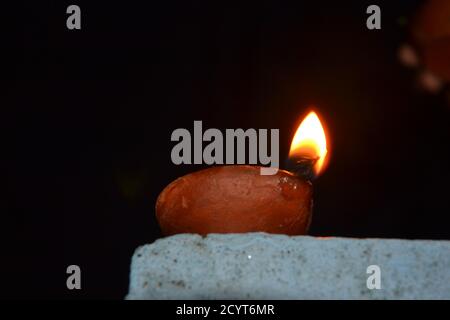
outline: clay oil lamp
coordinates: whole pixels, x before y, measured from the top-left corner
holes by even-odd
[[[295,134],[290,148],[288,166],[291,171],[279,170],[275,175],[260,175],[260,166],[238,165],[215,166],[180,177],[168,185],[158,197],[156,205],[156,216],[163,233],[167,235],[182,233],[195,233],[204,235],[210,233],[231,233],[262,232],[292,235],[302,235],[307,233],[311,220],[313,200],[312,180],[324,171],[328,158],[325,132],[317,114],[311,111],[301,123]]]

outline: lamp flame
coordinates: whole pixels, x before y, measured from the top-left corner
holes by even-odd
[[[289,153],[289,158],[303,158],[316,160],[313,167],[314,174],[317,176],[325,169],[327,157],[327,143],[325,131],[317,114],[312,110],[304,119],[299,126],[292,141]]]

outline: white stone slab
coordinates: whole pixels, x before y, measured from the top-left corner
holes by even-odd
[[[332,238],[318,238],[307,236],[299,236],[293,237],[260,233],[247,234],[212,234],[204,238],[198,235],[184,234],[161,239],[152,244],[139,247],[132,258],[129,293],[126,299],[450,299],[450,241]],[[381,289],[368,289],[367,284],[368,275],[367,268],[371,265],[379,266],[381,273]]]

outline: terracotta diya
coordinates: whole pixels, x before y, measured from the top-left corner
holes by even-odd
[[[170,235],[181,233],[196,233],[204,235],[210,233],[229,233],[262,232],[296,235],[306,234],[311,221],[313,193],[311,180],[324,170],[327,158],[327,148],[324,130],[317,115],[312,111],[302,122],[294,135],[289,155],[289,165],[293,172],[280,170],[274,175],[261,175],[259,166],[238,165],[218,166],[205,169],[181,177],[169,184],[158,197],[156,205],[156,216],[164,235]]]

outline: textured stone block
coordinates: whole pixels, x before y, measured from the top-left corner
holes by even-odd
[[[450,299],[450,241],[437,241],[378,239],[318,238],[307,236],[296,236],[272,235],[261,233],[247,234],[211,234],[204,238],[198,235],[183,234],[161,239],[152,244],[142,246],[137,249],[132,259],[128,299]],[[368,289],[367,284],[368,275],[367,268],[371,265],[377,265],[380,269],[381,289]]]

